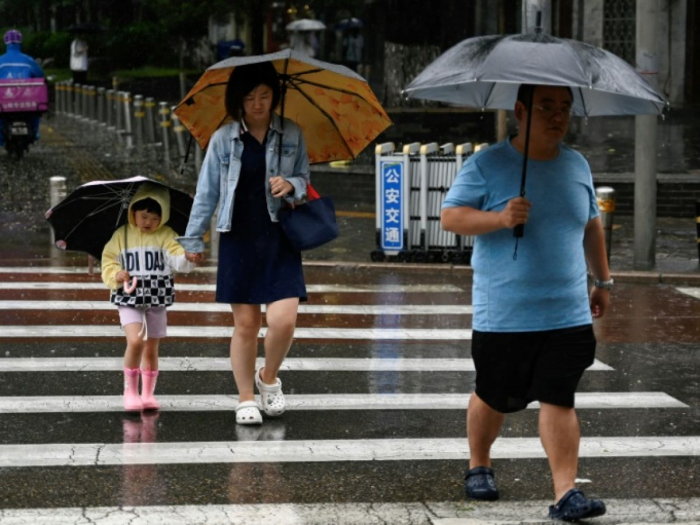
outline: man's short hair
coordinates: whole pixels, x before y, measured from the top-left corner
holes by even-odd
[[[535,89],[539,85],[531,84],[521,84],[519,87],[516,100],[527,106],[531,96],[534,94]],[[572,103],[574,98],[572,89],[568,86],[550,86],[553,87],[562,87],[568,90],[569,94],[570,94]]]
[[[243,101],[246,96],[257,87],[261,85],[265,85],[272,89],[273,95],[272,105],[271,110],[274,111],[280,101],[281,95],[281,88],[279,76],[272,63],[268,62],[259,63],[237,66],[232,73],[227,84],[225,98],[225,104],[227,112],[234,120],[240,121],[243,116]]]
[[[162,210],[160,204],[155,200],[151,198],[145,198],[134,203],[131,208],[132,212],[136,213],[134,212],[145,210],[146,212],[155,214],[162,217]]]

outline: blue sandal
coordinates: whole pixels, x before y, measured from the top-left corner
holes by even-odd
[[[472,499],[479,500],[491,501],[499,499],[499,494],[495,482],[495,473],[491,468],[485,467],[476,467],[467,471],[464,478],[465,484],[465,492],[467,497]]]
[[[606,507],[603,501],[594,499],[588,500],[581,491],[577,489],[571,489],[561,498],[557,504],[549,507],[549,517],[553,519],[558,519],[566,521],[574,521],[585,518],[591,518],[601,516],[606,513]]]

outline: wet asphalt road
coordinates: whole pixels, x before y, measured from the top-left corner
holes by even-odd
[[[341,264],[337,261],[368,262],[373,218],[342,216],[343,241],[313,256],[329,262],[306,261],[307,284],[315,286],[307,307],[334,306],[336,313],[300,313],[298,335],[289,356],[303,361],[280,374],[287,394],[299,405],[279,419],[266,421],[260,430],[236,428],[233,414],[234,398],[223,399],[223,406],[202,409],[201,403],[236,394],[231,374],[226,370],[227,336],[198,337],[204,327],[228,326],[228,313],[197,311],[214,300],[211,289],[187,290],[187,286],[213,284],[215,275],[207,270],[179,278],[178,303],[191,310],[170,313],[170,325],[185,331],[163,342],[161,358],[205,358],[205,364],[162,372],[157,391],[174,405],[158,414],[127,415],[108,399],[120,394],[122,379],[118,368],[84,371],[101,359],[122,357],[124,344],[117,331],[116,311],[96,307],[107,300],[96,276],[71,272],[71,266],[84,266],[86,258],[50,249],[43,213],[47,207],[46,187],[49,176],[66,175],[70,187],[92,179],[165,175],[105,144],[102,149],[81,149],[69,130],[44,128],[42,142],[19,165],[0,158],[3,207],[0,270],[0,509],[88,508],[133,506],[196,506],[200,514],[214,505],[274,505],[256,510],[280,523],[286,523],[283,504],[322,504],[313,523],[375,523],[378,515],[386,523],[440,523],[440,518],[476,516],[490,524],[496,519],[544,518],[547,507],[499,514],[504,507],[472,506],[431,507],[429,502],[460,502],[466,454],[448,453],[464,436],[466,398],[474,384],[474,372],[469,370],[471,314],[449,309],[471,304],[469,270],[449,267],[387,267]],[[642,509],[648,500],[661,509],[668,497],[677,510],[665,512],[679,523],[700,519],[700,368],[700,283],[691,271],[686,280],[662,285],[642,276],[617,286],[610,315],[595,324],[600,367],[587,371],[580,385],[579,412],[585,449],[578,476],[586,493]],[[502,433],[503,444],[514,444],[494,461],[504,501],[526,505],[551,498],[551,479],[545,457],[523,453],[537,437],[537,409],[509,416]],[[389,306],[418,306],[418,313],[391,313]],[[224,443],[227,452],[209,457],[197,447],[212,450]],[[668,256],[684,269],[692,254]],[[38,514],[20,514],[17,523],[36,523]],[[632,522],[622,511],[604,523]],[[656,513],[634,514],[634,522],[651,521]],[[355,396],[373,396],[352,408],[346,406]],[[359,314],[348,306],[376,306],[375,310]],[[53,369],[64,358],[72,358],[64,372]],[[94,458],[83,448],[93,445],[99,450]],[[403,407],[387,404],[392,397],[406,403]],[[337,443],[335,457],[322,451]],[[431,510],[426,513],[409,506],[418,503]],[[211,519],[206,523],[231,523],[233,519]],[[81,515],[67,513],[66,524]],[[444,444],[448,452],[430,454]],[[8,522],[10,514],[0,514],[0,523]],[[285,443],[301,447],[287,452]]]

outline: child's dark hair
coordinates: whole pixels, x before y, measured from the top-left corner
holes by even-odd
[[[280,79],[273,65],[269,62],[259,63],[237,66],[234,70],[229,78],[226,89],[225,100],[225,104],[227,112],[234,120],[239,121],[243,118],[243,101],[246,96],[257,87],[261,85],[265,85],[271,88],[273,93],[273,97],[271,110],[275,110],[280,101],[281,95]]]
[[[159,216],[162,216],[162,210],[160,204],[155,200],[151,198],[145,198],[134,203],[131,208],[132,212],[136,213],[135,212],[144,210],[149,213],[153,213]]]

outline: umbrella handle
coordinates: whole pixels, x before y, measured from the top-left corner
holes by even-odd
[[[136,289],[137,283],[137,277],[133,277],[133,278],[130,284],[125,284],[123,288],[126,293],[130,294]]]
[[[518,238],[522,238],[524,235],[524,224],[520,224],[515,226],[514,231],[514,237]]]

